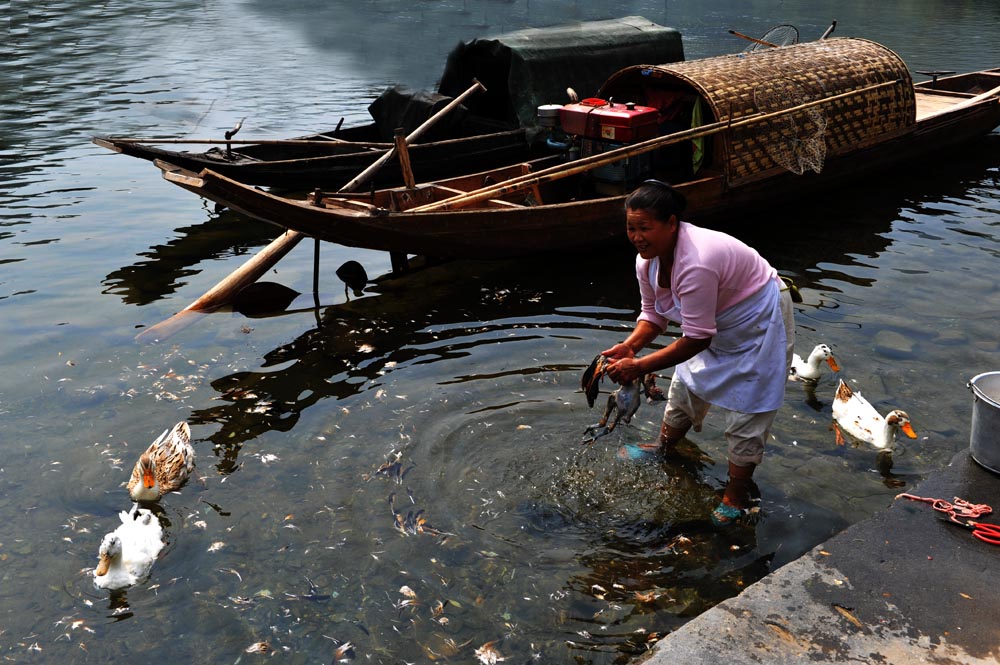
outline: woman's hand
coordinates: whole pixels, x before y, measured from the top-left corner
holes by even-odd
[[[619,384],[626,384],[639,378],[643,373],[638,361],[633,356],[614,361],[607,366],[606,373],[612,380]]]
[[[606,350],[602,351],[601,355],[611,360],[615,361],[634,357],[634,351],[630,346],[623,342],[615,345]]]

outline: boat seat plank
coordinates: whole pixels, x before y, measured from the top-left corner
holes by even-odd
[[[161,169],[161,176],[168,181],[184,186],[189,186],[198,188],[204,186],[204,180],[196,174],[188,170],[158,159],[154,160],[154,164]]]
[[[485,203],[495,207],[520,208],[525,207],[525,206],[511,202],[499,199],[488,199]],[[463,194],[468,193],[461,190],[443,186],[438,186],[439,190],[448,192],[453,195]]]
[[[356,210],[375,214],[380,210],[379,206],[374,205],[366,202],[339,196],[322,196],[321,203],[322,207],[331,207],[345,209]]]
[[[919,121],[923,118],[946,110],[970,97],[970,95],[943,94],[939,94],[935,91],[929,91],[915,90],[915,106],[916,120]]]

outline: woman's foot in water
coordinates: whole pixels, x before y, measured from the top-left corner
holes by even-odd
[[[624,461],[651,461],[660,460],[671,455],[676,451],[677,443],[685,436],[687,429],[680,430],[663,423],[656,441],[648,443],[629,443],[618,448],[617,459]]]
[[[759,507],[751,496],[751,490],[753,486],[752,476],[756,465],[739,466],[730,462],[729,467],[728,482],[721,501],[712,512],[711,517],[712,523],[717,527],[727,527],[737,523],[752,524],[759,516]]]
[[[653,461],[663,459],[666,455],[666,449],[658,442],[650,443],[628,443],[619,447],[616,455],[619,460],[626,461]]]

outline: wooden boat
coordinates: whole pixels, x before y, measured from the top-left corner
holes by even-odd
[[[635,16],[618,19],[518,31],[459,44],[450,54],[437,92],[416,91],[397,86],[388,89],[368,107],[374,122],[288,139],[253,141],[228,133],[226,139],[164,139],[97,136],[92,141],[115,152],[152,161],[159,159],[192,171],[208,169],[247,184],[289,189],[338,188],[372,164],[392,146],[395,128],[410,132],[478,79],[486,90],[469,98],[411,147],[411,164],[415,176],[426,181],[529,159],[537,132],[535,110],[539,104],[564,102],[568,85],[590,95],[616,70],[635,63],[684,60],[681,36],[677,31]],[[373,179],[376,184],[398,184],[404,180],[397,160],[380,169]],[[218,144],[203,152],[170,149],[173,144],[201,145]]]
[[[283,188],[339,187],[368,167],[391,147],[391,143],[380,141],[375,126],[371,124],[342,130],[282,140],[272,143],[262,142],[223,148],[213,148],[203,152],[174,151],[149,143],[111,137],[96,136],[91,140],[96,144],[119,153],[151,161],[165,160],[191,170],[211,169],[226,174],[247,184]],[[411,158],[420,177],[438,178],[492,164],[503,164],[530,158],[530,147],[523,129],[476,133],[475,126],[486,127],[481,124],[466,126],[457,137],[411,145]],[[374,178],[375,183],[384,185],[403,181],[399,162],[389,162]]]
[[[448,257],[494,258],[601,244],[624,235],[623,197],[637,182],[649,177],[669,178],[688,198],[689,219],[703,219],[782,197],[825,188],[839,182],[980,136],[1000,125],[1000,69],[939,78],[935,82],[914,85],[904,62],[888,48],[864,39],[840,38],[735,55],[655,66],[641,65],[620,70],[606,82],[599,95],[638,104],[624,112],[626,120],[680,106],[684,129],[623,145],[587,139],[588,126],[568,142],[594,154],[574,160],[562,155],[408,188],[385,189],[362,195],[315,192],[303,198],[283,197],[247,186],[214,171],[193,172],[159,161],[165,179],[242,213],[330,242],[398,253]],[[576,128],[578,105],[566,105],[563,130]],[[596,115],[595,109],[619,110],[605,101],[584,114]],[[596,130],[598,138],[610,135],[604,119]]]

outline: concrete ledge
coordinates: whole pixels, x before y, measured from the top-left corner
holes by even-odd
[[[1000,658],[1000,547],[978,541],[969,530],[942,521],[943,514],[924,503],[899,498],[889,509],[851,527],[690,622],[661,640],[643,663],[648,665],[768,663],[867,663],[881,665],[915,663],[996,665]],[[954,456],[949,466],[909,491],[914,494],[952,501],[955,497],[992,506],[996,512],[981,519],[1000,524],[1000,477],[980,467],[964,452]]]

